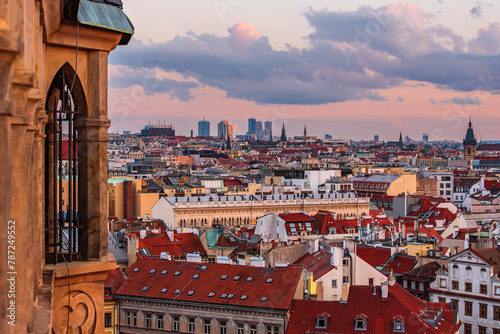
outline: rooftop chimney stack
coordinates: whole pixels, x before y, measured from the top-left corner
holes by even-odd
[[[380,287],[381,291],[381,296],[382,300],[387,300],[388,298],[388,282],[382,282]]]

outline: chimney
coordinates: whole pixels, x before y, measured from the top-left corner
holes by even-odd
[[[221,264],[232,264],[232,262],[228,256],[217,256],[216,263]]]
[[[160,257],[161,260],[171,260],[171,257],[168,252],[161,252]]]
[[[169,230],[168,232],[167,230],[167,235],[171,242],[173,242],[175,238],[175,231],[173,230]]]
[[[390,274],[388,280],[388,284],[392,286],[395,284],[395,278],[393,272],[393,271],[391,268]]]
[[[381,291],[381,296],[382,300],[387,300],[388,298],[388,282],[382,282],[380,287]]]

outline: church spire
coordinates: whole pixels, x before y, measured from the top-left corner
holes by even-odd
[[[283,122],[281,134],[280,140],[281,142],[285,142],[287,141],[285,129],[284,122]]]
[[[307,143],[307,134],[306,125],[304,125],[304,131],[303,142],[306,143]]]

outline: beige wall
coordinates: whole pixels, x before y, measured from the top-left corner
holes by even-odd
[[[393,182],[392,182],[387,191],[387,196],[396,196],[407,191],[411,194],[417,193],[417,175],[413,174],[404,174],[397,179]]]

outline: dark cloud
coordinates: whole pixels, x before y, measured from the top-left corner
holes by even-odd
[[[483,11],[481,6],[482,5],[478,3],[477,5],[472,8],[469,12],[470,15],[475,18],[482,18]]]
[[[430,100],[429,98],[429,102],[434,105],[437,105],[437,101],[435,99],[431,98]]]
[[[171,97],[184,101],[190,101],[193,97],[191,94],[190,89],[198,87],[198,83],[191,81],[179,81],[168,79],[161,79],[157,77],[155,71],[151,69],[139,68],[131,68],[127,66],[117,66],[110,76],[109,83],[110,87],[123,88],[127,88],[134,85],[138,85],[142,86],[145,94],[150,95],[156,93],[170,93]]]
[[[446,103],[451,103],[464,106],[469,105],[481,105],[482,103],[478,97],[473,97],[469,95],[468,94],[465,98],[459,97],[454,97],[449,99],[441,100],[441,102]]]
[[[175,71],[187,77],[195,78],[199,83],[224,90],[228,96],[268,104],[320,104],[365,99],[383,101],[377,90],[400,86],[407,80],[434,84],[441,88],[460,91],[487,90],[500,90],[500,55],[495,53],[500,43],[496,38],[500,35],[496,30],[497,24],[490,25],[489,30],[479,32],[477,38],[468,43],[468,53],[464,39],[442,25],[430,26],[426,24],[431,15],[420,10],[415,4],[394,4],[376,9],[366,6],[353,12],[321,11],[308,10],[304,15],[314,31],[309,37],[310,47],[301,49],[290,47],[282,52],[272,48],[267,37],[248,24],[239,23],[228,30],[229,35],[225,37],[190,32],[184,37],[179,36],[163,43],[145,43],[133,39],[128,47],[110,54],[110,63],[137,69],[149,69],[160,68],[166,71]],[[189,89],[196,87],[196,83],[166,81],[163,89],[184,99],[190,99]],[[140,84],[140,76],[134,80],[127,79]]]
[[[398,96],[398,100],[397,98],[398,102],[402,102],[406,99],[402,98],[404,97]]]

